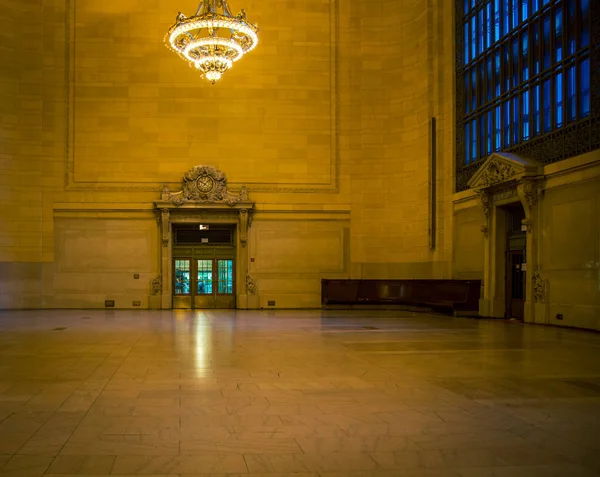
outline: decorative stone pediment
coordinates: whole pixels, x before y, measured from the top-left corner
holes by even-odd
[[[197,165],[183,175],[182,188],[179,192],[172,192],[165,186],[163,190],[161,199],[171,203],[176,206],[180,206],[188,202],[197,203],[224,204],[231,206],[241,203],[249,202],[247,189],[244,185],[237,194],[229,191],[227,187],[227,181],[225,173],[212,166],[202,165]]]
[[[468,182],[469,187],[476,190],[480,190],[492,187],[509,182],[519,180],[528,177],[535,177],[543,173],[541,166],[533,161],[521,157],[515,154],[507,153],[492,153],[484,163]]]

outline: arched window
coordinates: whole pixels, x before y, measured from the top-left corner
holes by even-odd
[[[592,0],[456,0],[457,140],[456,191],[467,189],[468,180],[487,156],[496,151],[512,151],[544,163],[555,162],[600,147],[600,139],[598,94],[600,83],[599,13],[600,1]]]

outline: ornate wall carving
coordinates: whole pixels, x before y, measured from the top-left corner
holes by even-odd
[[[519,186],[522,190],[522,194],[525,199],[526,203],[531,207],[535,206],[543,193],[543,184],[541,180],[534,179],[528,178],[523,178],[519,180]]]
[[[485,187],[501,183],[506,181],[516,174],[517,171],[511,165],[493,158],[486,167],[482,175],[482,181]]]
[[[249,274],[247,274],[246,277],[246,284],[247,294],[252,295],[256,295],[257,293],[257,284],[255,279]]]
[[[162,200],[166,200],[176,206],[181,206],[187,202],[208,203],[222,203],[232,206],[239,203],[248,201],[248,191],[245,185],[241,189],[236,195],[227,189],[227,179],[225,174],[221,171],[213,166],[205,165],[198,165],[193,168],[184,174],[182,185],[182,190],[173,193],[165,186],[162,192]]]
[[[160,295],[162,292],[162,277],[163,276],[159,275],[150,281],[150,294],[153,295]]]
[[[546,299],[545,281],[543,279],[538,269],[533,273],[532,277],[533,293],[534,301],[538,303],[545,303]]]

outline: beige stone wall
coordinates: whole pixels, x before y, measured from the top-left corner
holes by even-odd
[[[542,225],[540,259],[543,278],[547,285],[546,321],[554,325],[571,326],[600,330],[600,155],[598,150],[591,155],[587,155],[586,162],[592,160],[591,167],[587,167],[583,170],[565,170],[567,164],[558,164],[546,167],[549,176],[547,189],[544,195],[541,217]],[[572,165],[578,165],[578,158],[571,160]],[[557,314],[563,314],[563,320],[557,319]]]
[[[450,95],[452,86],[451,53],[452,12],[444,2],[430,2],[421,0],[409,2],[388,1],[377,4],[366,1],[362,2],[361,35],[361,70],[360,74],[361,108],[360,129],[362,153],[354,162],[352,181],[352,238],[353,276],[368,278],[428,278],[448,276],[450,269],[450,254],[451,238],[446,232],[449,201],[444,199],[452,193],[452,117]],[[433,251],[429,248],[430,206],[431,139],[430,122],[433,116],[437,121],[437,195],[436,246]]]
[[[470,201],[466,208],[459,208],[455,213],[454,221],[453,254],[453,278],[460,279],[482,279],[484,268],[484,235],[481,230],[481,227],[484,222],[483,214],[480,208],[476,206]]]
[[[42,131],[44,103],[43,76],[43,28],[41,3],[15,1],[4,2],[0,8],[0,22],[3,26],[0,33],[0,96],[0,275],[2,282],[0,289],[0,307],[7,307],[20,303],[22,296],[35,295],[42,277],[43,245],[43,192],[40,188],[44,180],[43,139]]]
[[[137,217],[108,218],[96,217],[92,218],[80,217],[57,217],[55,225],[56,239],[56,256],[52,286],[52,290],[45,290],[45,305],[60,308],[71,308],[76,307],[95,308],[104,307],[104,300],[114,300],[116,308],[132,308],[137,301],[141,308],[148,308],[149,282],[157,275],[158,263],[158,237],[156,229],[156,222],[150,213],[145,214],[139,213]]]
[[[270,308],[269,301],[275,301],[275,307],[292,308],[312,308],[321,306],[321,278],[347,278],[350,262],[350,251],[349,214],[342,210],[307,211],[301,214],[283,210],[272,209],[256,212],[257,219],[251,228],[249,253],[251,260],[249,269],[257,284],[260,307]]]

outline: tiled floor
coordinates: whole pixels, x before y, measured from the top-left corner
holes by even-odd
[[[600,334],[403,312],[330,312],[310,311],[264,312],[0,311],[0,474],[33,477],[45,475],[146,475],[346,477],[386,476],[419,477],[579,477],[600,475]]]

